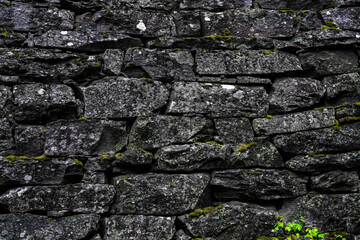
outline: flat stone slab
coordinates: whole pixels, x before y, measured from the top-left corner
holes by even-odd
[[[310,190],[317,192],[324,193],[355,193],[359,191],[360,182],[358,173],[356,171],[346,172],[339,170],[325,173],[315,176],[310,176]]]
[[[260,135],[264,134],[267,135],[287,133],[293,132],[297,132],[306,130],[315,129],[333,126],[335,125],[335,109],[324,109],[322,110],[316,110],[294,113],[282,115],[271,116],[268,118],[261,118],[253,120],[253,127],[255,132]]]
[[[67,210],[76,213],[103,213],[107,212],[115,194],[115,189],[112,185],[96,184],[68,184],[70,185],[47,186],[30,186],[14,188],[6,192],[0,196],[0,203],[6,206],[11,212],[18,213],[33,211],[48,211]]]
[[[104,240],[132,239],[172,239],[175,232],[175,217],[148,216],[140,215],[131,216],[127,215],[128,216],[112,216],[105,218],[104,225]]]
[[[46,127],[45,154],[49,156],[86,155],[102,154],[112,152],[114,153],[121,150],[125,146],[127,137],[126,132],[126,122],[122,121],[98,120],[61,120],[47,124]]]
[[[219,0],[201,0],[197,1],[187,0],[181,0],[180,3],[180,8],[185,9],[202,9],[211,10],[228,9],[232,9],[237,8],[235,9],[246,8],[250,8],[252,4],[251,0],[239,0],[241,1],[233,0],[226,0],[228,1],[223,0],[217,1]]]
[[[14,147],[14,141],[12,131],[13,129],[10,123],[9,119],[5,118],[0,118],[0,151],[4,150],[8,150]]]
[[[15,153],[19,155],[34,156],[39,156],[43,154],[44,152],[45,135],[46,129],[44,126],[38,125],[19,125],[15,127],[14,141],[15,139]]]
[[[268,108],[268,95],[263,87],[247,87],[232,85],[202,84],[194,82],[189,83],[185,82],[177,82],[173,85],[174,89],[171,94],[169,106],[167,112],[170,113],[190,113],[205,114],[216,117],[237,116],[244,116],[248,117],[265,116]]]
[[[250,122],[248,118],[216,118],[215,120],[214,118],[215,128],[219,136],[218,138],[220,142],[227,144],[242,144],[252,142],[254,138],[254,133]]]
[[[149,174],[135,175],[123,175],[112,179],[116,189],[116,197],[111,209],[111,214],[130,214],[153,215],[173,215],[182,214],[190,210],[194,209],[199,199],[210,180],[210,176],[204,173],[188,174],[161,174],[147,173]]]
[[[359,150],[360,148],[360,131],[359,133],[360,123],[358,122],[354,123],[341,126],[339,131],[333,128],[327,128],[308,131],[294,133],[292,134],[275,136],[273,141],[275,146],[285,152],[293,153],[298,154],[311,154],[341,151],[341,152]]]
[[[84,115],[87,118],[99,118],[103,117],[112,118],[126,118],[150,115],[154,111],[164,106],[167,102],[169,96],[169,92],[165,86],[159,81],[154,81],[149,83],[146,81],[141,79],[125,78],[121,77],[117,78],[113,78],[109,77],[95,83],[95,84],[85,87],[81,87],[84,97],[85,108]]]
[[[339,8],[324,10],[320,12],[321,15],[325,22],[332,22],[338,26],[339,28],[347,30],[360,30],[360,7],[352,7],[348,8]]]
[[[351,97],[355,100],[360,98],[360,77],[359,73],[350,73],[348,74],[339,75],[335,76],[325,77],[323,81],[324,83],[325,89],[326,87],[327,98],[331,99],[332,98],[341,97],[341,95],[348,95],[346,96]]]
[[[211,183],[216,199],[223,201],[235,199],[243,200],[256,199],[268,200],[273,199],[290,198],[302,195],[306,193],[306,187],[307,179],[299,177],[298,175],[287,170],[262,169],[258,168],[251,169],[238,169],[219,171],[213,172]]]
[[[118,49],[108,49],[104,52],[103,57],[104,62],[103,67],[103,72],[108,75],[112,76],[116,75],[115,76],[121,75],[122,72],[121,72],[123,64],[125,54],[124,51],[122,51]]]
[[[325,46],[344,45],[349,45],[354,44],[360,42],[360,33],[348,30],[341,30],[339,29],[335,30],[329,29],[325,29],[320,31],[318,30],[312,30],[304,32],[298,32],[295,36],[293,42],[304,47],[321,47]]]
[[[339,1],[335,0],[311,1],[313,0],[299,0],[295,2],[296,1],[286,0],[259,0],[258,2],[261,7],[261,8],[270,9],[277,9],[281,10],[286,9],[296,10],[311,9],[321,10],[327,8],[333,8],[339,6]]]

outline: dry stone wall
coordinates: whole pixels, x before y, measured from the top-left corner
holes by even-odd
[[[290,222],[304,216],[309,226],[315,226],[330,239],[339,231],[348,239],[360,239],[360,185],[359,181],[360,159],[360,0],[74,0],[0,0],[0,240],[37,239],[126,240],[130,239],[173,240],[207,239],[228,240],[234,239],[253,240],[263,236],[275,236],[272,230],[279,214]]]

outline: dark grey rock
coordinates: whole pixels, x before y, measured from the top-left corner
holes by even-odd
[[[351,30],[360,30],[360,8],[358,7],[353,7],[349,8],[339,8],[324,10],[320,12],[322,17],[323,18],[325,22],[331,22],[337,25],[340,29]]]
[[[312,9],[321,10],[327,8],[332,8],[336,7],[340,5],[340,2],[337,0],[326,0],[320,1],[304,0],[300,0],[295,2],[290,0],[258,0],[259,4],[260,4],[261,8],[272,9],[288,9],[295,10],[308,9]]]
[[[249,150],[241,151],[235,150],[232,154],[230,158],[230,164],[231,168],[255,167],[275,168],[284,167],[284,162],[283,162],[280,154],[273,144],[269,142],[260,142],[253,146],[248,149]]]
[[[11,149],[14,145],[14,142],[12,132],[13,129],[11,125],[9,120],[6,118],[0,118],[0,151],[5,150]]]
[[[301,21],[300,29],[304,31],[313,30],[318,29],[316,30],[321,30],[322,22],[319,18],[316,11],[312,10],[303,10],[305,11],[298,12],[294,12],[295,15],[296,13],[297,18],[301,18],[300,23]],[[299,32],[298,31],[296,35],[301,34],[300,30]]]
[[[48,186],[29,186],[12,189],[0,196],[0,203],[4,205],[12,212],[25,212],[41,210],[43,211],[50,210],[68,210],[75,213],[102,213],[107,212],[115,194],[115,190],[112,185],[96,184],[68,184],[70,185]]]
[[[114,78],[109,77],[97,82],[96,83],[86,87],[81,87],[84,97],[85,109],[84,116],[87,118],[99,118],[103,117],[114,118],[125,118],[150,115],[154,111],[164,106],[168,99],[169,93],[162,83],[158,81],[148,82],[141,79],[132,79],[122,77]]]
[[[144,149],[149,150],[162,147],[168,145],[176,143],[184,143],[189,142],[189,140],[197,134],[206,126],[207,122],[206,118],[198,117],[190,117],[170,116],[158,115],[154,116],[145,118],[144,117],[138,118],[134,124],[130,134],[129,141],[130,144]]]
[[[39,84],[36,83],[32,84],[15,85],[13,89],[14,101],[16,107],[15,114],[15,119],[18,121],[26,121],[47,120],[63,118],[72,118],[77,117],[77,113],[79,102],[75,99],[75,95],[70,86],[59,84]]]
[[[277,78],[274,83],[272,89],[270,93],[270,110],[274,112],[282,113],[291,111],[311,106],[319,102],[321,98],[325,93],[325,89],[320,81],[314,79],[306,78]]]
[[[125,57],[125,68],[134,67],[140,67],[149,74],[152,79],[163,79],[188,80],[195,79],[195,75],[193,71],[194,61],[190,51],[186,50],[162,50],[152,49],[135,48],[127,50]]]
[[[350,74],[345,74],[336,76],[332,76],[324,78],[324,85],[326,89],[327,97],[328,98],[334,98],[338,97],[342,95],[347,95],[345,96],[350,97],[354,100],[356,100],[360,99],[360,75],[357,73],[348,73]]]
[[[266,78],[260,78],[245,76],[241,76],[243,77],[237,77],[237,81],[235,81],[239,84],[250,84],[248,85],[256,84],[267,85],[271,85],[272,83],[270,79]]]
[[[92,240],[102,240],[101,236],[98,234],[95,235],[95,236],[90,239]]]
[[[148,165],[152,163],[154,157],[152,153],[146,151],[141,148],[132,148],[130,145],[127,150],[122,154],[121,154],[117,157],[115,157],[115,161],[113,161],[113,165],[125,165],[125,166],[129,165],[133,166],[142,165]]]
[[[306,185],[307,179],[301,177],[287,170],[262,169],[258,168],[254,168],[252,169],[239,169],[220,171],[215,171],[211,181],[211,185],[213,188],[216,199],[223,201],[235,199],[243,200],[256,199],[270,200],[273,199],[290,198],[302,195],[306,193]]]
[[[224,168],[228,167],[228,157],[231,151],[229,146],[225,145],[221,145],[214,142],[208,142],[206,143],[200,143],[180,145],[175,145],[167,146],[158,150],[155,156],[156,163],[154,167],[156,170],[167,171],[181,171],[188,172],[196,170],[225,169]]]
[[[74,120],[68,121],[62,120],[64,121],[58,121],[52,122],[46,125],[45,154],[49,156],[83,155],[92,155],[119,151],[126,145],[126,122],[120,121],[111,121],[103,120],[99,121],[93,120]]]
[[[25,47],[27,44],[27,33],[14,32],[12,31],[3,30],[3,28],[0,28],[1,32],[0,43],[0,47]]]
[[[176,232],[174,238],[174,240],[191,240],[191,237],[184,232],[185,231],[181,229],[177,231]]]
[[[348,117],[355,117],[360,116],[360,102],[356,102],[353,104],[344,104],[335,109],[336,111],[336,118],[340,120],[340,119]]]
[[[10,111],[9,107],[11,106],[13,101],[12,100],[12,95],[11,88],[9,87],[0,85],[0,116],[2,116],[7,115]]]
[[[254,36],[259,37],[273,37],[277,38],[284,37],[290,37],[294,35],[296,22],[295,17],[292,13],[282,13],[277,11],[260,9],[247,9],[241,10],[235,9],[237,10],[227,10],[223,12],[206,12],[202,13],[203,33],[205,35],[222,35],[221,31],[229,30],[229,36],[248,37]],[[224,38],[223,40],[231,41],[231,38]]]
[[[359,71],[358,63],[358,59],[355,53],[351,50],[333,50],[329,51],[324,49],[323,51],[309,52],[301,53],[300,58],[301,64],[304,70],[310,71],[314,74],[319,75],[340,74],[347,73],[351,73]]]
[[[137,215],[133,216],[128,215],[126,216],[113,216],[105,218],[104,229],[104,239],[107,240],[130,239],[172,239],[175,232],[175,217],[148,216],[141,215]]]
[[[292,72],[302,70],[299,59],[295,55],[280,51],[256,50],[239,49],[238,51],[227,51],[215,50],[211,51],[207,50],[198,50],[196,55],[197,71],[200,74],[216,75],[225,74],[233,75],[240,74],[260,74],[281,73]]]
[[[232,85],[202,84],[194,82],[187,83],[181,82],[176,82],[173,86],[174,89],[171,94],[169,106],[167,112],[170,113],[188,113],[205,114],[216,117],[244,116],[249,117],[265,116],[268,108],[268,96],[264,88],[259,86],[255,87],[247,87]]]
[[[209,213],[198,216],[189,216],[189,214],[178,217],[182,223],[186,225],[187,230],[194,236],[198,238],[215,239],[219,240],[238,239],[251,240],[256,239],[262,235],[269,235],[276,220],[277,213],[274,207],[264,207],[254,204],[231,201],[223,204],[215,208]]]
[[[15,129],[15,144],[16,154],[21,155],[33,156],[37,156],[42,155],[44,151],[45,135],[46,129],[44,126],[34,125],[18,125]]]
[[[351,151],[360,149],[360,133],[358,130],[360,126],[360,122],[356,122],[356,123],[344,125],[340,127],[340,130],[329,128],[320,129],[309,131],[299,132],[287,135],[283,135],[275,136],[274,141],[275,146],[281,149],[285,152],[293,153],[298,154],[308,154],[329,152],[340,151]]]
[[[254,137],[254,133],[250,122],[249,119],[245,118],[218,118],[214,120],[216,130],[219,135],[219,141],[223,143],[230,144],[243,144],[248,143],[253,141]]]
[[[121,70],[123,65],[124,57],[124,52],[117,49],[107,49],[103,55],[104,63],[103,68],[103,72],[108,75],[116,75],[116,76],[121,74]]]
[[[246,8],[250,8],[252,4],[251,0],[242,0],[238,1],[236,0],[227,0],[229,1],[220,0],[222,1],[214,0],[207,1],[203,0],[198,1],[188,0],[181,0],[180,3],[180,8],[185,9],[202,9],[211,10],[228,9],[232,9],[237,8],[235,9]]]
[[[116,194],[115,201],[111,209],[111,214],[131,214],[154,215],[173,215],[182,214],[189,210],[194,209],[199,199],[209,182],[210,178],[208,174],[199,173],[195,174],[174,174],[170,175],[166,174],[158,174],[148,173],[150,174],[134,175],[124,175],[114,178],[113,180],[116,190]]]
[[[327,193],[331,193],[358,192],[360,184],[358,173],[356,171],[346,172],[341,171],[337,170],[339,171],[334,171],[316,176],[310,176],[310,190],[318,192]]]
[[[18,83],[20,82],[20,80],[19,76],[14,76],[0,75],[0,83],[2,84],[6,83],[5,84],[11,83],[9,84]],[[10,94],[11,94],[11,90],[4,86],[1,86],[1,90],[2,94],[8,90],[10,90]],[[5,96],[7,95],[2,95],[2,98]],[[0,100],[2,101],[4,100]]]
[[[299,155],[293,158],[286,162],[286,167],[292,171],[299,172],[305,172],[310,173],[319,172],[323,172],[342,169],[345,170],[357,169],[360,165],[360,151],[355,151],[353,152],[334,154],[324,154],[310,155],[302,156],[304,155]]]
[[[201,36],[201,27],[200,14],[197,10],[196,12],[192,11],[175,11],[171,14],[175,24],[177,36],[183,37],[183,36],[187,37],[192,37]]]
[[[83,239],[98,228],[98,223],[100,219],[100,215],[92,215],[82,214],[58,218],[51,218],[43,216],[25,213],[25,214],[20,213],[18,214],[4,214],[0,215],[0,233],[0,238],[9,240],[28,239],[49,239],[60,240],[67,239],[78,240]]]
[[[322,110],[316,110],[301,112],[294,113],[282,115],[272,116],[268,118],[261,118],[253,120],[253,126],[254,130],[258,135],[261,134],[269,135],[274,134],[288,133],[321,128],[333,126],[335,125],[335,109],[324,109]]]

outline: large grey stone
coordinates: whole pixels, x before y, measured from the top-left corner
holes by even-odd
[[[134,124],[129,137],[129,144],[148,150],[158,148],[175,143],[184,143],[189,142],[189,140],[197,134],[206,126],[207,122],[206,118],[198,117],[185,117],[175,116],[157,115],[155,116],[138,118]]]
[[[174,21],[176,28],[176,35],[180,37],[186,37],[186,36],[190,37],[201,36],[201,28],[200,13],[197,11],[175,11],[171,14]]]
[[[345,172],[338,170],[339,171],[334,171],[326,173],[316,176],[310,176],[310,190],[323,193],[333,193],[358,192],[360,184],[359,177],[358,173],[355,171]]]
[[[283,113],[311,106],[319,102],[321,98],[325,93],[325,89],[320,81],[314,79],[306,78],[297,78],[280,78],[276,79],[272,87],[270,94],[270,110],[273,112]]]
[[[329,9],[321,11],[321,15],[325,22],[331,22],[337,25],[339,28],[347,30],[360,30],[360,7],[352,7],[348,8],[341,8]]]
[[[32,186],[20,187],[12,189],[0,196],[0,203],[4,205],[12,212],[18,213],[25,212],[42,210],[43,211],[48,211],[67,210],[76,213],[103,213],[107,212],[115,194],[115,189],[112,185],[96,184],[71,184],[67,185],[47,186]]]
[[[344,96],[352,98],[352,100],[356,100],[360,99],[360,75],[357,73],[350,73],[348,74],[339,75],[335,76],[332,76],[324,78],[324,85],[326,89],[327,97],[328,98],[334,98]]]
[[[187,83],[181,82],[174,83],[174,89],[171,94],[170,101],[168,109],[168,113],[191,113],[204,114],[217,117],[244,116],[250,117],[265,116],[268,108],[268,96],[264,88],[259,86],[255,87],[245,87],[233,85],[225,85],[203,84],[193,82]]]
[[[103,120],[99,121],[93,120],[74,120],[68,121],[62,120],[64,121],[58,121],[52,122],[46,125],[45,154],[49,156],[83,155],[92,155],[119,151],[126,145],[126,122],[122,121],[113,121]]]
[[[293,10],[310,9],[314,9],[321,10],[327,8],[332,8],[336,7],[340,5],[340,2],[337,0],[324,0],[320,1],[306,0],[290,1],[292,0],[258,0],[259,3],[262,8],[271,9],[289,9]]]
[[[307,179],[301,177],[287,170],[262,169],[258,168],[251,169],[238,169],[219,171],[214,171],[211,183],[216,199],[223,201],[235,199],[243,200],[256,199],[269,200],[273,199],[290,198],[302,195],[306,193],[306,185]]]
[[[187,9],[201,9],[212,10],[225,9],[230,9],[237,8],[235,9],[246,8],[250,8],[252,4],[251,0],[239,0],[241,1],[233,0],[226,0],[228,1],[223,0],[217,1],[219,0],[208,0],[210,1],[204,0],[195,1],[191,0],[181,0],[180,3],[180,8]]]
[[[10,112],[9,106],[10,107],[12,103],[12,95],[11,88],[9,87],[0,85],[0,116],[3,116]]]
[[[99,118],[103,117],[112,118],[125,118],[141,116],[151,115],[152,111],[159,109],[165,105],[169,96],[169,92],[161,82],[157,81],[149,83],[144,80],[119,77],[120,78],[106,78],[91,85],[86,87],[81,87],[84,97],[85,110],[84,115],[87,118]]]
[[[199,199],[210,180],[210,176],[204,173],[188,174],[161,174],[147,173],[149,174],[135,175],[123,175],[112,179],[116,189],[116,197],[111,209],[111,214],[130,214],[153,215],[173,215],[182,214],[189,210],[194,209]]]
[[[45,135],[46,129],[44,126],[38,125],[18,125],[15,129],[15,144],[16,154],[21,155],[33,156],[37,156],[42,155],[44,151]]]
[[[51,218],[44,216],[25,213],[19,213],[17,214],[4,214],[0,215],[0,238],[8,240],[31,239],[51,239],[55,240],[72,239],[72,240],[83,239],[93,232],[97,230],[100,217],[99,215],[95,215],[82,214],[58,218]]]
[[[104,225],[104,239],[107,240],[130,239],[172,239],[175,232],[175,217],[148,216],[140,215],[131,216],[127,215],[125,216],[113,216],[105,218]]]
[[[271,231],[276,220],[277,213],[274,207],[263,207],[255,204],[238,202],[232,201],[233,202],[228,202],[216,207],[212,207],[201,209],[209,212],[210,213],[198,214],[192,214],[183,215],[178,218],[185,225],[187,230],[195,237],[200,238],[223,240],[236,239],[251,240],[256,239],[262,235],[268,235]]]
[[[223,143],[230,144],[242,144],[252,142],[254,138],[254,133],[250,122],[249,119],[245,118],[215,118],[214,121],[216,130],[219,136],[219,141]]]
[[[268,135],[286,133],[302,131],[306,130],[315,129],[333,126],[335,125],[335,109],[324,109],[322,110],[315,110],[295,113],[282,115],[272,116],[269,118],[261,118],[253,120],[253,125],[254,131],[258,134],[263,134]]]
[[[273,141],[276,147],[279,148],[285,152],[299,154],[307,154],[320,153],[340,151],[351,151],[360,149],[360,134],[359,130],[360,126],[360,121],[355,123],[349,124],[341,126],[339,130],[332,128],[327,128],[308,131],[294,133],[292,134],[275,136]]]
[[[108,75],[121,75],[122,65],[123,67],[124,55],[125,55],[124,52],[118,49],[107,49],[103,55],[104,63],[103,68],[103,72]]]
[[[336,109],[336,118],[341,121],[341,119],[345,119],[348,117],[355,117],[360,116],[360,102],[356,102],[352,104],[346,104],[346,102],[337,108]]]
[[[13,129],[11,125],[9,120],[6,118],[0,118],[0,151],[5,150],[12,149],[10,148],[14,147],[14,141],[12,133]]]

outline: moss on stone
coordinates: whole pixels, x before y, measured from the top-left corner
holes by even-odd
[[[263,51],[262,54],[266,55],[270,55],[270,52],[266,51]]]
[[[217,206],[211,206],[201,209],[197,209],[194,211],[188,214],[188,216],[193,217],[199,217],[201,215],[205,215],[214,211],[218,209],[222,209],[224,207],[221,205]]]
[[[52,159],[48,157],[44,154],[40,156],[33,158],[36,160],[43,161],[50,160]]]
[[[357,117],[349,116],[347,117],[346,117],[339,119],[338,120],[339,123],[348,122],[352,121],[356,121],[360,120],[360,117]]]
[[[136,149],[142,152],[146,155],[151,155],[149,156],[153,157],[153,154],[141,148],[138,148]]]
[[[256,36],[252,36],[248,39],[251,41],[256,41],[257,39],[257,37]]]
[[[83,166],[83,163],[79,160],[75,158],[74,159],[77,166]]]
[[[333,128],[335,131],[339,131],[340,129],[340,125],[338,120],[335,120],[335,126],[334,124]]]
[[[321,27],[321,30],[329,29],[331,30],[335,30],[339,28],[338,25],[337,25],[333,22],[326,22],[324,26],[323,24]]]
[[[237,152],[237,153],[246,151],[252,147],[253,146],[255,146],[259,143],[255,142],[250,142],[252,143],[240,145],[236,152]]]
[[[266,118],[271,119],[275,117],[271,115],[267,115]]]

